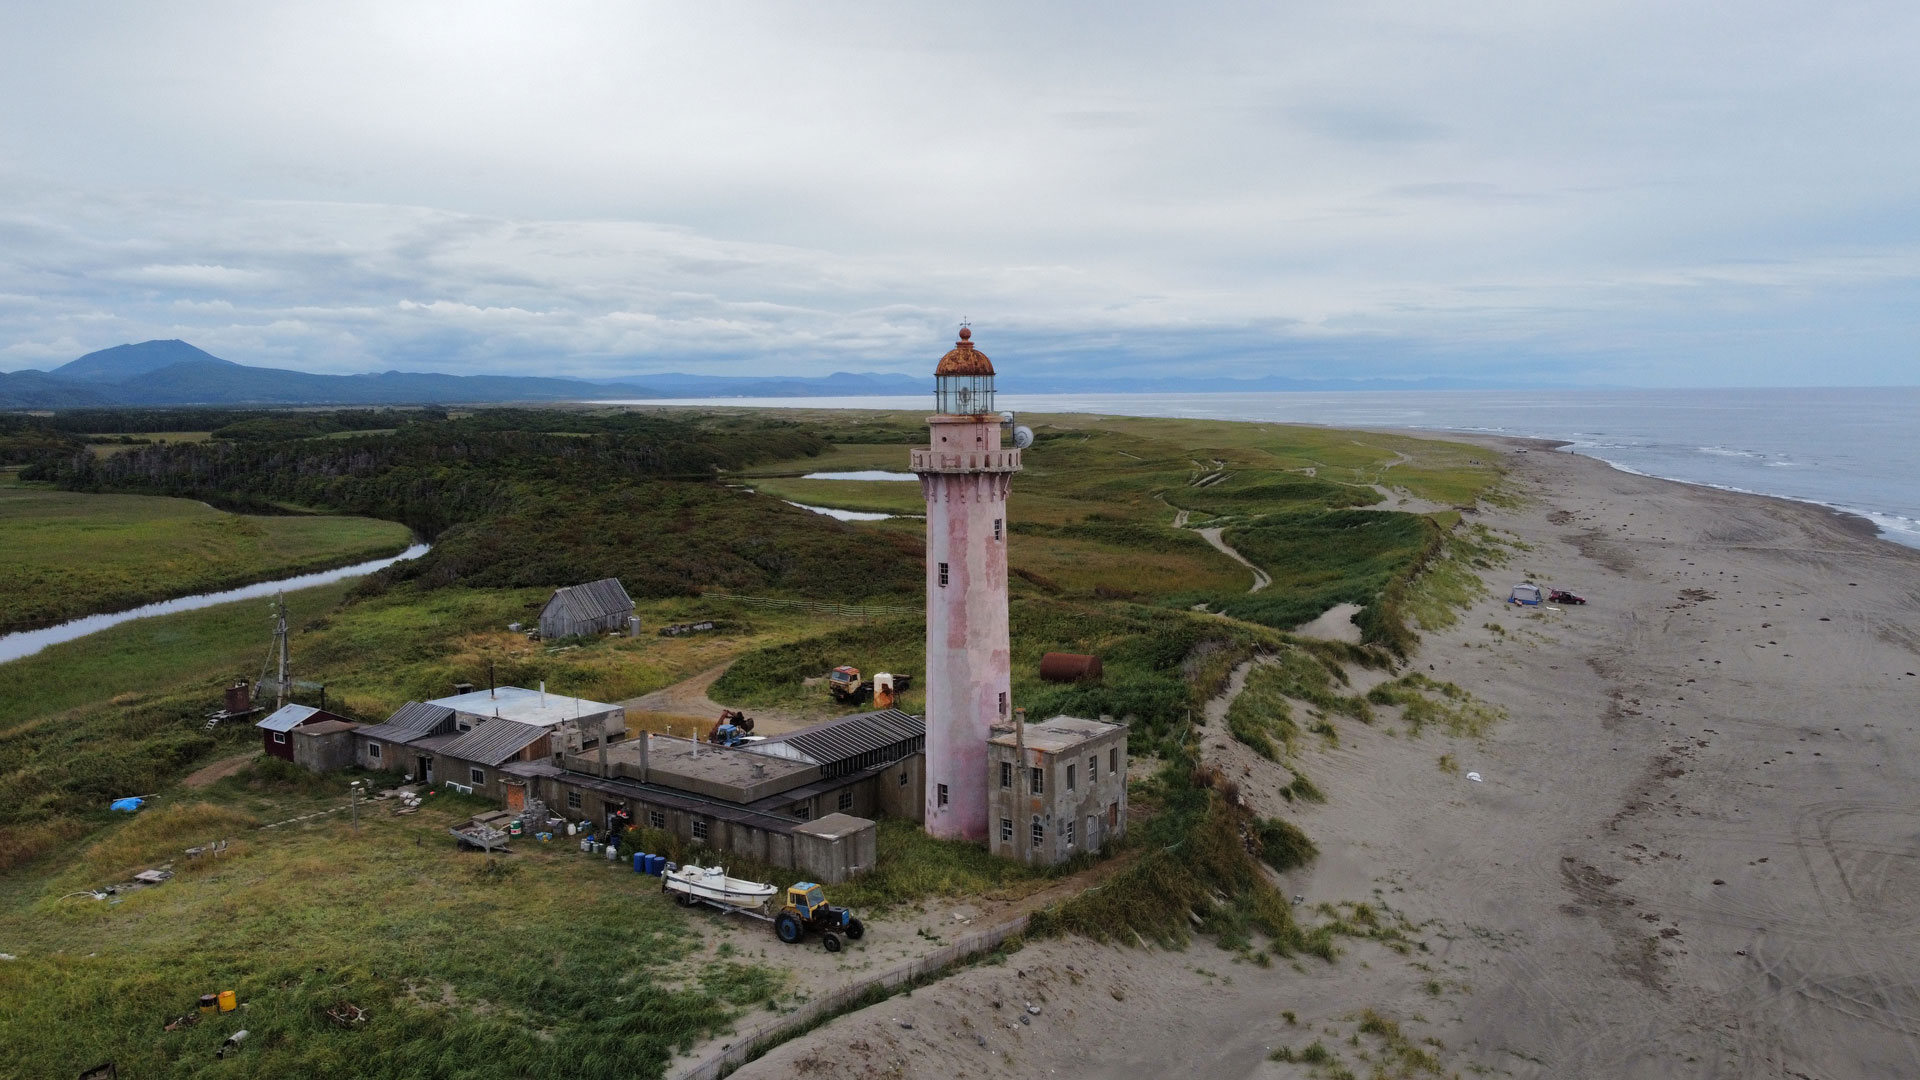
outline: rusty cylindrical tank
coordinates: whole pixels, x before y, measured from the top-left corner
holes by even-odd
[[[251,710],[251,689],[249,683],[245,680],[241,680],[227,688],[225,692],[225,710],[230,714],[241,714]]]
[[[1050,652],[1043,655],[1039,668],[1040,679],[1051,682],[1068,683],[1097,682],[1102,678],[1102,664],[1098,656]]]

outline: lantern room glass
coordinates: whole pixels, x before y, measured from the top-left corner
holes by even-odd
[[[970,415],[994,412],[994,396],[993,375],[949,375],[936,377],[936,412],[945,415]]]

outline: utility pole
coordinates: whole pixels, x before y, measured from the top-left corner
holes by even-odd
[[[289,662],[287,613],[283,592],[276,597],[276,611],[275,634],[278,659],[278,672],[276,709],[286,707],[291,696],[292,684]]]
[[[350,783],[352,827],[357,831],[358,825],[357,807],[361,788],[361,781],[355,780]]]

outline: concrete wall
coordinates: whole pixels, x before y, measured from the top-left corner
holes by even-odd
[[[1024,763],[1013,746],[990,745],[990,784],[987,801],[994,822],[988,848],[996,855],[1037,864],[1055,864],[1083,851],[1094,850],[1125,834],[1127,815],[1125,774],[1128,756],[1125,729],[1054,753],[1027,747]],[[1033,795],[1027,769],[1038,767],[1044,772],[1043,794]],[[1012,786],[1001,786],[1002,764],[1013,765]],[[1039,818],[1043,840],[1037,848],[1032,842],[1033,819]],[[1074,768],[1075,782],[1071,790],[1066,783],[1068,766]],[[1011,837],[1007,836],[1002,822],[1012,822]],[[1090,757],[1095,778],[1089,782]],[[1070,843],[1068,823],[1072,823]]]
[[[861,811],[862,816],[871,816],[875,813],[923,823],[925,810],[925,754],[914,754],[889,766],[875,775],[873,812]]]
[[[315,734],[296,728],[289,735],[292,761],[316,773],[335,771],[354,764],[355,744],[354,732],[343,730]]]
[[[1001,451],[998,416],[937,416],[932,418],[929,450],[913,452],[913,466],[920,475],[927,511],[926,570],[927,623],[926,768],[923,818],[927,831],[935,836],[980,842],[987,837],[986,748],[991,726],[1003,717],[1002,701],[1010,702],[1010,660],[1007,589],[1007,499],[1012,471],[1019,470],[1018,450]],[[943,785],[948,802],[939,802]]]

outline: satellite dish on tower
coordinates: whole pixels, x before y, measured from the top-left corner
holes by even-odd
[[[1016,449],[1025,449],[1030,447],[1034,440],[1034,434],[1031,428],[1022,425],[1013,427],[1013,444]]]

